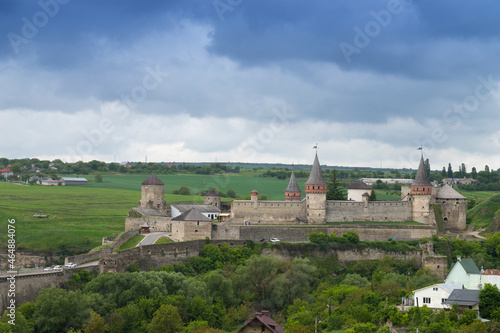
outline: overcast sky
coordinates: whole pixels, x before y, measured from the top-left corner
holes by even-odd
[[[35,157],[44,159],[126,161],[204,161],[312,163],[316,142],[321,165],[417,168],[421,145],[434,170],[451,163],[455,171],[462,162],[469,169],[500,168],[500,66],[498,61],[500,54],[500,2],[491,0],[478,2],[459,0],[368,0],[362,1],[310,0],[72,0],[0,1],[0,157],[14,158]]]

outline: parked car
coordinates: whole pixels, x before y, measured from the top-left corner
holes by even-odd
[[[44,271],[51,271],[54,269],[51,267],[48,267],[44,268]]]
[[[57,265],[52,268],[55,270],[59,270],[63,269],[61,265]]]
[[[68,263],[64,266],[67,268],[73,268],[77,266],[75,263]]]
[[[270,237],[270,241],[274,243],[281,241],[277,238],[273,238],[275,237],[271,238]]]

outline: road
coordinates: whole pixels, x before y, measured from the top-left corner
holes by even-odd
[[[159,238],[163,236],[168,236],[169,233],[161,232],[156,232],[148,234],[146,236],[137,246],[148,245],[154,244],[158,239]]]

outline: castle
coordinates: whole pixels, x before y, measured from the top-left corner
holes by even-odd
[[[327,200],[326,196],[328,184],[323,177],[318,157],[316,153],[310,175],[305,184],[305,198],[303,198],[293,170],[284,194],[285,201],[258,201],[258,191],[252,190],[250,200],[234,200],[231,205],[230,217],[226,223],[212,223],[214,209],[218,210],[220,206],[220,199],[214,191],[208,192],[205,198],[205,205],[191,205],[183,212],[174,216],[164,200],[164,185],[155,175],[151,175],[142,185],[140,206],[133,208],[126,220],[126,231],[146,227],[152,231],[164,231],[172,233],[172,237],[177,241],[200,239],[249,239],[256,240],[268,237],[270,232],[276,235],[289,235],[290,240],[307,240],[307,234],[316,227],[317,231],[330,232],[332,227],[337,228],[346,222],[407,222],[416,221],[427,226],[400,226],[399,231],[406,229],[399,238],[404,239],[422,238],[435,233],[437,224],[442,222],[443,230],[458,231],[464,230],[466,225],[466,198],[447,185],[437,189],[430,183],[422,155],[416,177],[411,187],[403,186],[401,192],[401,201],[369,201],[370,187],[359,181],[348,189],[350,200]],[[388,231],[378,237],[385,241],[392,231]],[[255,226],[267,226],[266,232],[255,228]],[[306,229],[293,228],[298,226],[310,227]]]
[[[466,198],[460,194],[448,185],[438,188],[434,187],[429,181],[422,155],[416,177],[411,187],[402,186],[400,201],[368,201],[371,188],[359,181],[349,188],[349,196],[352,200],[326,200],[327,184],[323,177],[317,153],[309,177],[305,184],[305,199],[301,199],[301,193],[293,171],[288,186],[285,191],[285,201],[259,201],[257,191],[252,192],[251,200],[234,200],[231,206],[231,218],[229,223],[240,223],[244,221],[259,224],[274,224],[291,225],[298,224],[319,225],[329,223],[356,222],[407,222],[414,221],[429,225],[436,225],[435,209],[436,205],[441,206],[444,230],[464,230],[466,223]]]

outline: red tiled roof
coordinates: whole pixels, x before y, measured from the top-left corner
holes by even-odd
[[[482,272],[482,275],[500,275],[500,270],[496,269],[487,269]]]
[[[8,169],[0,169],[0,172],[14,172]]]

